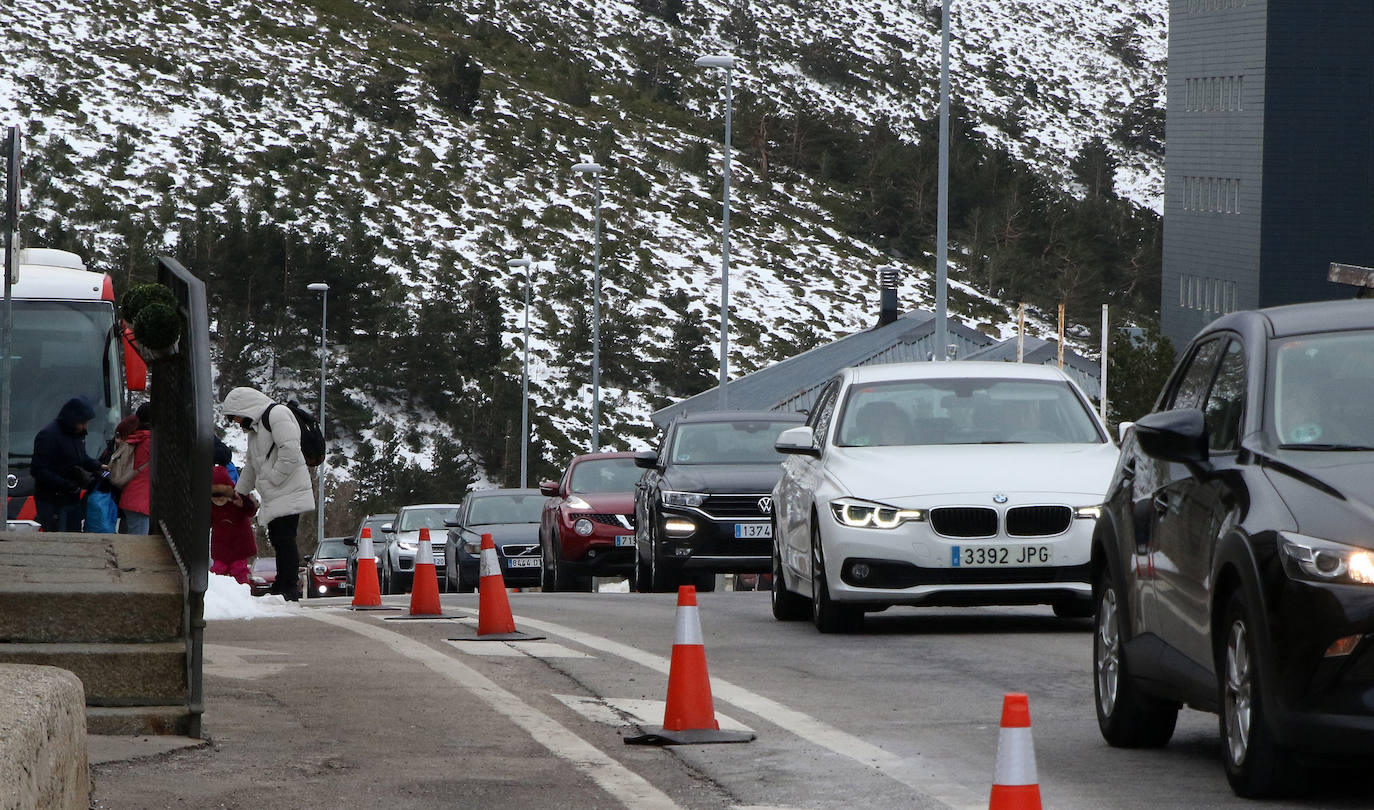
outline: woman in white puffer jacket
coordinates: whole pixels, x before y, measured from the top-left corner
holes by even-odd
[[[228,392],[221,406],[222,413],[243,427],[248,434],[247,457],[236,486],[237,493],[248,495],[256,489],[259,494],[258,522],[266,526],[269,539],[276,553],[277,577],[269,592],[282,594],[289,600],[300,599],[300,588],[296,575],[299,564],[299,553],[296,539],[300,514],[314,510],[316,505],[311,478],[301,448],[300,427],[290,409],[252,387],[238,387]]]

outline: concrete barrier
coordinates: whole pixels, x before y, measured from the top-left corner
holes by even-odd
[[[32,808],[89,808],[90,796],[84,691],[81,681],[70,671],[47,666],[0,664],[0,810],[28,810]]]

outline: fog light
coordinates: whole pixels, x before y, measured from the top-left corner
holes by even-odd
[[[1325,657],[1339,657],[1348,655],[1354,651],[1363,637],[1362,635],[1350,635],[1337,640],[1328,647],[1324,654]]]
[[[328,586],[323,585],[318,587],[318,591],[321,595],[326,594],[328,590]]]
[[[855,580],[864,580],[868,578],[872,572],[868,564],[861,563],[855,563],[851,569],[851,574]]]
[[[594,559],[597,555],[597,551],[594,549],[590,549],[587,553],[586,557],[589,559]]]
[[[684,519],[670,518],[664,522],[664,529],[668,536],[674,538],[683,538],[691,536],[695,531],[695,525],[692,521]]]
[[[591,521],[585,518],[580,518],[574,524],[574,529],[577,534],[581,536],[589,536],[593,531],[593,525]]]

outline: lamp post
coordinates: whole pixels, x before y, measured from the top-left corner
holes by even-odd
[[[522,383],[522,414],[520,460],[520,488],[527,488],[527,479],[529,433],[528,406],[529,358],[529,323],[531,262],[528,258],[508,260],[507,265],[509,269],[523,268],[525,274],[524,297],[524,353]]]
[[[942,361],[947,359],[947,264],[948,242],[949,132],[949,107],[950,85],[949,67],[950,55],[950,14],[951,0],[942,0],[941,26],[942,30],[939,123],[937,219],[935,359]]]
[[[593,398],[591,428],[591,453],[599,452],[600,400],[599,375],[599,334],[601,291],[600,256],[601,213],[601,187],[600,180],[602,167],[592,161],[573,165],[573,171],[592,175],[594,186],[594,207],[595,211],[594,242],[594,277],[592,383]]]
[[[729,55],[705,55],[694,61],[698,67],[725,69],[725,124],[723,173],[724,177],[722,228],[721,311],[721,335],[719,384],[720,398],[719,406],[722,411],[728,407],[726,387],[728,374],[729,298],[729,234],[731,155],[732,74],[736,59]]]
[[[307,284],[307,290],[321,294],[322,309],[320,353],[320,367],[319,426],[322,434],[325,430],[325,394],[327,363],[327,297],[329,285],[323,282]],[[325,483],[327,464],[323,462],[318,467],[317,477],[318,489],[317,536],[317,551],[324,543],[325,499]]]

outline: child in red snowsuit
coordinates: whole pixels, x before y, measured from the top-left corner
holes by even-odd
[[[258,506],[250,495],[236,493],[234,483],[226,467],[217,464],[212,475],[212,502],[211,573],[231,576],[241,584],[249,583],[249,560],[257,554],[257,545],[252,520]]]

